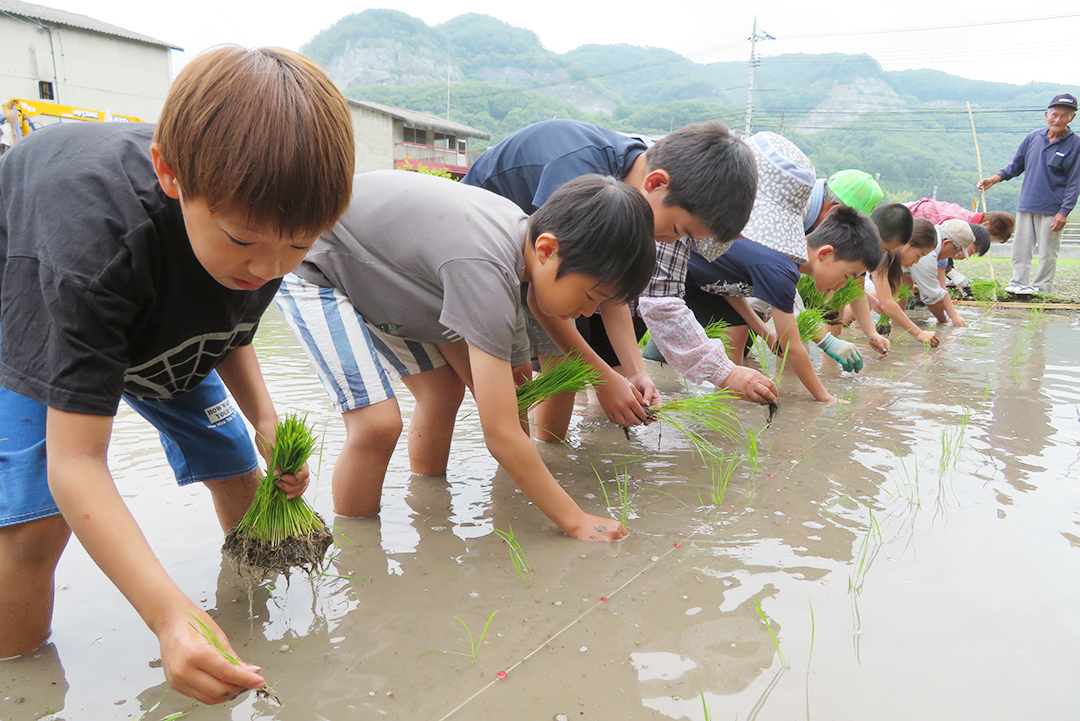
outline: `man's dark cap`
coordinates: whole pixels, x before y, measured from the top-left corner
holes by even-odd
[[[1076,112],[1078,108],[1078,102],[1076,97],[1071,94],[1063,93],[1055,96],[1048,106],[1048,108],[1059,107],[1063,107],[1068,108]]]

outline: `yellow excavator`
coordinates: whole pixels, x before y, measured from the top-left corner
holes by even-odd
[[[30,133],[48,125],[69,121],[114,122],[145,122],[138,117],[123,115],[60,104],[48,101],[13,98],[2,105],[3,117],[0,123],[2,134],[1,152]]]

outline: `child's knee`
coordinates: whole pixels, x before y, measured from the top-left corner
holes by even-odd
[[[364,408],[347,411],[343,416],[346,427],[346,445],[361,445],[369,448],[378,447],[394,447],[401,435],[403,428],[403,423],[400,412],[396,404],[383,402]]]
[[[70,529],[62,516],[56,515],[20,524],[0,528],[0,566],[16,569],[30,573],[52,573],[70,537]]]

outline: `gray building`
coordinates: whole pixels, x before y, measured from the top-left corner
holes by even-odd
[[[478,153],[469,150],[469,140],[488,140],[491,136],[486,132],[425,113],[389,106],[374,102],[349,99],[356,142],[356,172],[363,172],[380,169],[415,169],[422,167],[432,170],[449,172],[455,179],[463,176]]]
[[[0,0],[0,104],[12,98],[52,101],[64,105],[138,117],[149,122],[157,122],[171,79],[170,49],[182,48],[86,16],[15,0]]]

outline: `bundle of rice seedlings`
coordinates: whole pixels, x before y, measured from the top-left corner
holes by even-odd
[[[997,299],[997,295],[1004,295],[1003,289],[994,280],[980,279],[970,280],[969,288],[974,301],[991,302]]]
[[[824,312],[819,308],[808,307],[799,313],[796,319],[799,332],[800,340],[803,344],[811,342],[816,338],[820,331],[821,326],[824,321]]]
[[[317,438],[304,418],[289,413],[278,423],[268,471],[257,488],[253,502],[241,520],[226,536],[223,552],[238,565],[242,573],[263,579],[280,573],[288,576],[292,569],[298,567],[310,573],[321,566],[327,550],[332,542],[332,535],[319,515],[300,497],[289,499],[276,485],[283,474],[296,474],[315,450]]]
[[[882,313],[879,318],[876,325],[876,332],[880,335],[888,337],[891,333],[891,319],[887,314]]]
[[[578,352],[572,352],[564,356],[552,361],[534,378],[519,386],[516,390],[519,415],[523,416],[535,406],[553,396],[565,392],[580,392],[590,388],[597,388],[601,383],[600,372],[584,360]]]
[[[816,308],[823,311],[825,322],[831,324],[839,323],[839,316],[844,307],[865,293],[862,277],[851,278],[845,285],[831,293],[820,293],[815,287],[813,277],[804,274],[798,281],[797,288],[806,308]]]
[[[645,406],[647,418],[667,424],[685,436],[705,462],[711,462],[723,455],[710,434],[735,440],[740,438],[736,412],[734,408],[735,394],[726,390],[716,390],[706,395],[668,400],[662,406]]]
[[[907,306],[907,302],[913,295],[913,289],[911,285],[905,283],[900,285],[895,297],[902,308]],[[891,320],[887,314],[882,313],[877,323],[876,329],[879,334],[883,336],[889,336],[891,333]]]

